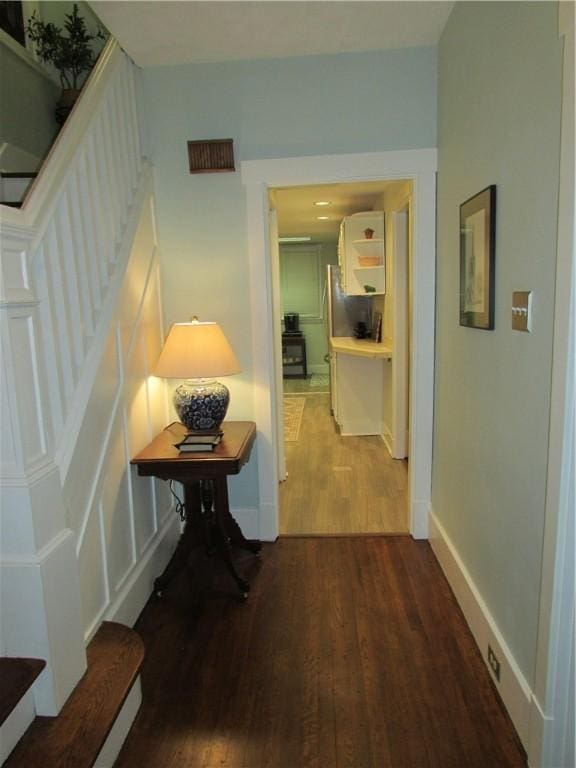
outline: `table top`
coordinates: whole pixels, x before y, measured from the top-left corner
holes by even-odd
[[[176,422],[165,429],[147,446],[131,460],[131,464],[137,465],[139,475],[160,477],[166,479],[182,480],[206,478],[239,473],[243,465],[248,461],[256,433],[255,423],[250,421],[225,421],[222,425],[223,436],[221,442],[212,451],[181,453],[174,445],[182,440],[187,433],[185,426]]]

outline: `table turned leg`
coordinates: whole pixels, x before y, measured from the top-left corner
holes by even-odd
[[[229,508],[229,501],[227,483],[227,479],[223,477],[214,480],[214,484],[215,506],[219,513],[220,519],[219,523],[224,531],[224,535],[229,539],[232,545],[240,549],[259,555],[261,548],[261,542],[258,540],[249,540],[245,538],[240,527],[231,514]]]
[[[238,574],[232,558],[230,537],[223,523],[227,513],[229,514],[226,479],[219,478],[214,480],[202,480],[201,485],[203,516],[210,521],[210,531],[207,543],[210,547],[216,550],[226,569],[232,577],[246,599],[250,588],[250,584]],[[224,485],[224,495],[221,488],[222,481]]]
[[[199,540],[195,516],[198,516],[200,508],[200,492],[198,484],[185,486],[185,525],[173,555],[162,574],[154,580],[154,592],[157,597],[161,597],[165,589],[175,576],[185,568],[191,553],[198,544]]]

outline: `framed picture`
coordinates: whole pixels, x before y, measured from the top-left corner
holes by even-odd
[[[491,185],[466,201],[460,207],[460,325],[475,328],[489,330],[494,329],[494,294],[496,185]]]

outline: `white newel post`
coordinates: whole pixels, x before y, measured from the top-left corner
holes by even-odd
[[[78,569],[73,532],[66,528],[59,471],[53,460],[53,427],[50,416],[48,383],[40,331],[39,297],[45,292],[33,282],[31,263],[34,232],[31,228],[3,224],[0,276],[0,327],[1,359],[0,402],[1,432],[0,465],[0,655],[42,658],[48,663],[34,689],[37,714],[55,715],[85,671],[86,661],[82,624]]]

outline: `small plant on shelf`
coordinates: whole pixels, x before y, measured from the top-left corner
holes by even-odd
[[[91,70],[97,57],[92,47],[93,41],[106,39],[103,31],[99,28],[93,33],[88,32],[84,18],[78,14],[78,6],[74,3],[72,12],[65,16],[64,31],[52,23],[42,21],[34,11],[27,25],[26,32],[29,39],[33,44],[40,59],[44,62],[52,64],[58,71],[63,94],[56,108],[56,122],[63,123],[79,95],[80,76],[85,72]]]

